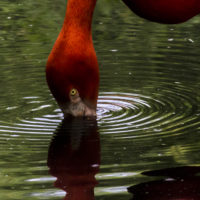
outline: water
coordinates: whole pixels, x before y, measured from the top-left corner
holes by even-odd
[[[68,120],[62,123],[63,117],[46,85],[44,69],[46,60],[61,27],[65,11],[65,1],[57,0],[32,1],[17,0],[0,3],[0,64],[0,199],[8,200],[27,199],[33,200],[42,199],[63,199],[67,190],[70,195],[78,195],[80,199],[93,199],[94,194],[96,199],[170,199],[177,198],[200,199],[198,187],[200,180],[195,174],[200,172],[199,142],[200,126],[200,68],[199,53],[200,55],[199,16],[183,24],[177,25],[162,25],[149,22],[134,15],[119,1],[98,0],[93,22],[93,37],[100,67],[101,81],[98,105],[98,115],[97,120]],[[184,191],[177,189],[185,187]],[[178,173],[178,177],[173,175]]]

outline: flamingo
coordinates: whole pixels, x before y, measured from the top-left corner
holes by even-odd
[[[94,48],[92,38],[92,32],[91,27],[93,14],[97,0],[68,0],[66,13],[63,25],[59,35],[48,58],[46,69],[46,77],[49,88],[65,116],[70,115],[77,117],[80,116],[96,116],[97,103],[99,83],[99,70],[97,58]],[[131,9],[139,15],[153,21],[164,23],[178,23],[187,20],[200,12],[200,0],[123,0]]]
[[[184,22],[188,20],[194,16],[200,13],[200,1],[198,0],[123,0],[124,3],[134,12],[138,15],[146,19],[156,22],[168,24],[175,24]]]
[[[60,33],[48,58],[46,69],[46,74],[47,82],[52,93],[65,116],[67,115],[78,116],[95,116],[96,112],[99,83],[99,69],[96,54],[93,46],[91,26],[94,9],[96,4],[96,0],[68,0],[66,13],[63,26]]]

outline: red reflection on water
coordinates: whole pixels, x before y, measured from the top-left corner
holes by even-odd
[[[97,130],[97,123],[95,119],[91,120],[80,118],[70,118],[64,120],[61,125],[56,132],[51,142],[49,149],[48,159],[48,163],[50,174],[56,177],[55,187],[59,188],[63,190],[67,193],[64,200],[94,200],[94,187],[98,184],[95,178],[95,174],[99,172],[100,158],[100,143],[99,134]]]
[[[148,182],[133,186],[129,188],[128,189],[129,192],[133,194],[133,200],[200,200],[200,177],[196,175],[196,174],[200,173],[200,167],[192,167],[184,166],[186,167],[181,167],[165,169],[155,171],[151,171],[143,173],[144,175],[153,176],[159,176],[165,177],[160,180]]]

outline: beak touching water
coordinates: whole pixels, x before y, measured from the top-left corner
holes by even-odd
[[[73,117],[90,116],[96,116],[96,109],[92,108],[88,103],[83,101],[80,96],[78,90],[73,88],[70,92],[69,95],[69,100],[70,100],[68,105],[64,107],[62,105],[61,108],[65,116],[70,115],[75,116]]]

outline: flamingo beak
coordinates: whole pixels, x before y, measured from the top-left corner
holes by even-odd
[[[79,94],[78,90],[74,89],[73,89],[70,91],[69,98],[70,101],[68,107],[65,111],[66,115],[71,115],[75,117],[79,117],[92,116],[96,116],[96,110],[95,110],[89,106],[86,102],[82,100]]]

